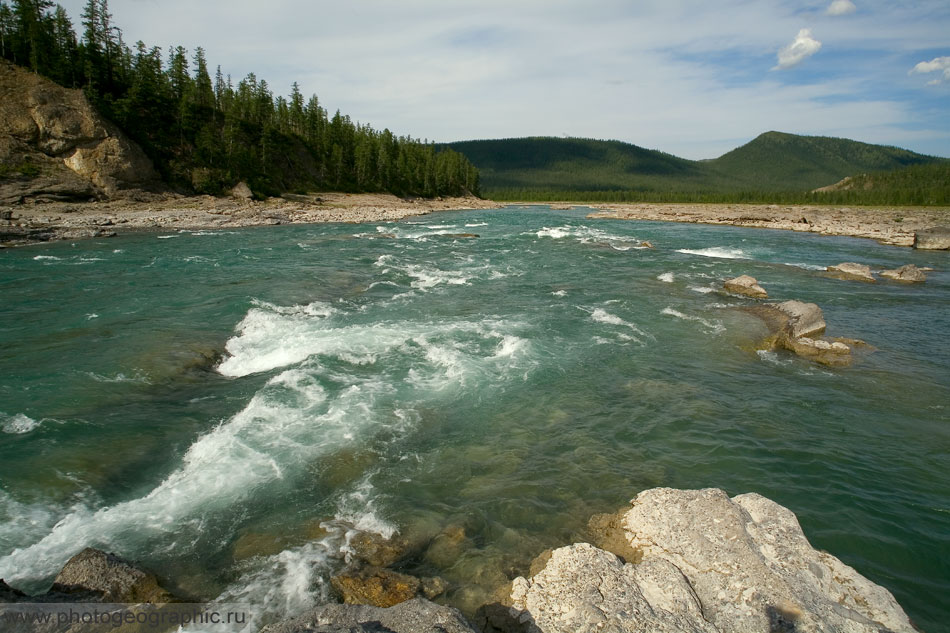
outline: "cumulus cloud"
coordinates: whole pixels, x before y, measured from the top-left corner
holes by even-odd
[[[793,41],[788,45],[779,51],[777,58],[778,64],[771,70],[781,70],[791,68],[797,65],[807,58],[818,52],[821,47],[822,43],[812,37],[810,29],[801,29]]]
[[[935,72],[941,72],[944,77],[931,80],[927,85],[936,85],[946,81],[950,83],[950,56],[944,56],[935,58],[928,62],[920,62],[909,72],[912,74],[921,74]]]
[[[830,16],[840,16],[849,14],[855,12],[857,8],[855,4],[850,0],[833,0],[825,13]]]

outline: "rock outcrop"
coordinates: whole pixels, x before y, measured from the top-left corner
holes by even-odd
[[[914,248],[925,250],[950,250],[950,227],[944,226],[939,226],[920,230],[915,233]]]
[[[724,282],[724,289],[729,292],[755,298],[767,298],[768,295],[765,289],[760,285],[756,279],[748,275],[742,275]]]
[[[145,153],[115,126],[97,113],[80,90],[70,90],[8,62],[0,62],[0,195],[0,205],[47,200],[90,200],[113,196],[123,189],[155,186],[161,181]]]
[[[908,264],[895,269],[881,271],[880,276],[896,281],[911,283],[918,283],[926,281],[926,274],[913,264]]]
[[[453,608],[437,605],[424,599],[418,598],[387,608],[335,604],[319,607],[301,616],[264,627],[260,633],[411,633],[478,633],[459,611]]]
[[[851,262],[846,262],[833,266],[827,267],[827,275],[834,278],[838,279],[871,283],[876,281],[872,274],[869,266]]]
[[[737,632],[847,631],[851,633],[912,633],[916,630],[889,591],[873,583],[830,554],[811,548],[793,512],[759,495],[745,494],[730,498],[719,489],[681,490],[658,488],[640,493],[622,519],[623,534],[630,547],[642,553],[639,563],[625,563],[615,555],[585,543],[555,549],[543,570],[530,579],[519,577],[512,584],[508,614],[509,629],[545,633],[605,630],[620,632],[718,633]]]

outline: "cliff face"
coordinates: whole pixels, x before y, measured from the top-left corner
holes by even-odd
[[[83,200],[109,198],[126,189],[155,186],[161,181],[151,162],[141,149],[115,126],[97,113],[80,90],[66,89],[46,79],[6,62],[0,62],[0,205],[49,200]]]

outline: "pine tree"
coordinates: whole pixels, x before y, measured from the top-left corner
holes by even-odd
[[[208,70],[205,52],[202,47],[197,47],[195,53],[194,61],[195,65],[195,76],[194,80],[195,90],[195,102],[198,108],[210,110],[214,108],[216,101],[214,91]]]

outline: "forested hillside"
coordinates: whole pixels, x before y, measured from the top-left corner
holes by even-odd
[[[950,191],[950,180],[938,177],[950,164],[946,159],[922,155],[902,149],[828,137],[808,137],[769,131],[739,148],[713,160],[693,161],[618,141],[541,137],[456,142],[448,146],[465,154],[480,170],[485,196],[501,200],[638,202],[643,201],[684,202],[739,202],[889,204],[945,204]],[[812,192],[844,178],[872,172],[876,186],[821,192]],[[882,173],[915,165],[922,167],[891,178]]]
[[[869,144],[840,138],[803,136],[771,131],[760,135],[750,142],[715,159],[702,162],[707,168],[748,188],[777,191],[811,190],[832,184],[845,177],[868,171],[887,171],[917,164],[933,163],[938,159],[895,147]]]
[[[556,189],[597,190],[636,189],[650,190],[668,188],[674,181],[682,190],[705,187],[706,174],[700,164],[668,154],[622,142],[575,138],[530,137],[521,138],[456,142],[448,146],[462,153],[479,168],[483,180],[492,190],[521,188],[544,190]]]
[[[0,56],[68,87],[82,88],[92,103],[142,146],[168,183],[202,193],[219,194],[243,179],[258,196],[309,190],[379,191],[425,196],[479,194],[478,170],[460,153],[355,122],[338,111],[331,116],[315,96],[306,99],[295,82],[287,97],[276,95],[266,81],[251,74],[236,83],[218,66],[213,78],[205,52],[200,46],[191,52],[180,46],[166,51],[139,41],[131,48],[123,41],[121,29],[113,23],[107,0],[88,0],[81,17],[82,35],[78,38],[66,10],[48,0],[0,0]]]

